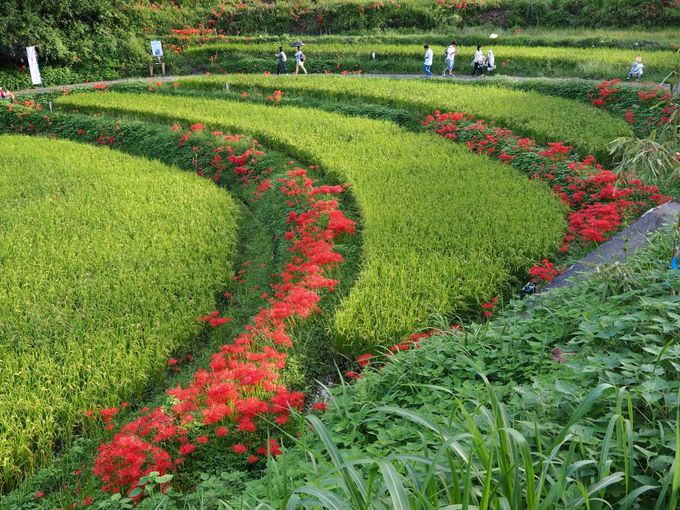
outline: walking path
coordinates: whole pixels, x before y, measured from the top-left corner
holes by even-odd
[[[632,256],[647,245],[652,234],[671,225],[677,224],[680,213],[680,201],[671,201],[650,210],[634,223],[569,268],[542,289],[542,291],[573,285],[586,278],[591,274],[598,271],[602,266],[620,263]]]
[[[171,82],[186,76],[156,76],[152,77],[142,77],[93,82],[26,89],[15,91],[17,97],[21,95],[32,94],[52,93],[66,90],[83,89],[91,88],[95,85],[111,85],[128,83],[151,82]],[[492,82],[498,79],[514,81],[518,82],[536,79],[544,79],[556,82],[575,80],[593,84],[601,82],[603,80],[598,80],[575,78],[550,78],[528,77],[497,75],[490,77],[485,75],[474,77],[467,75],[455,75],[452,77],[444,77],[435,75],[430,79],[443,81],[448,80],[460,82],[469,82],[482,80]],[[424,79],[423,74],[362,74],[360,75],[347,75],[347,77],[354,78],[362,77],[367,78],[415,79]],[[636,82],[622,82],[623,85],[636,87],[641,85]],[[663,87],[670,90],[670,85],[664,83]]]

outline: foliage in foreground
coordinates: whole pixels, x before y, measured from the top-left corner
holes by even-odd
[[[282,509],[293,493],[307,500],[339,499],[339,508],[361,508],[361,480],[381,490],[368,508],[388,507],[406,496],[409,508],[437,508],[442,504],[468,503],[481,508],[515,508],[604,508],[609,503],[616,508],[675,509],[680,489],[680,459],[678,417],[680,347],[677,342],[680,275],[667,269],[673,236],[655,237],[652,250],[625,265],[613,267],[573,287],[558,290],[524,302],[514,302],[498,320],[486,326],[472,326],[463,333],[444,333],[422,344],[421,348],[398,356],[381,370],[370,370],[355,386],[334,389],[330,412],[321,419],[327,430],[312,419],[316,433],[306,432],[298,446],[271,464],[265,478],[244,490]],[[234,508],[250,507],[234,501]]]
[[[351,97],[406,108],[424,113],[436,110],[457,111],[475,115],[536,139],[544,143],[558,141],[572,145],[586,154],[590,153],[606,161],[608,143],[616,137],[630,135],[630,128],[623,119],[615,119],[607,114],[574,102],[531,92],[519,92],[503,87],[474,87],[466,84],[407,80],[367,79],[351,79],[329,76],[306,80],[300,80],[295,77],[230,76],[216,77],[187,78],[180,80],[181,87],[200,90],[223,90],[226,82],[231,87],[262,87],[268,90],[274,88],[284,91],[291,91],[344,100]]]
[[[170,490],[163,496],[152,476],[147,490],[152,494],[140,509],[283,509],[304,508],[359,509],[521,508],[550,510],[605,509],[676,510],[680,493],[680,382],[678,375],[680,351],[677,341],[680,278],[677,271],[669,272],[667,262],[672,246],[672,235],[655,236],[650,250],[623,265],[614,266],[570,288],[558,289],[530,300],[512,302],[495,322],[449,332],[447,324],[419,348],[395,356],[361,361],[364,373],[356,384],[332,388],[328,411],[321,417],[307,416],[309,426],[294,447],[270,462],[263,479],[242,485],[233,477],[206,478],[195,493],[182,495]],[[100,502],[100,508],[122,508],[120,500]]]
[[[32,471],[52,453],[56,441],[66,441],[85,425],[83,412],[93,406],[108,407],[138,396],[142,390],[159,377],[171,352],[193,340],[201,328],[194,318],[214,309],[216,293],[230,274],[235,247],[236,208],[229,196],[192,177],[164,165],[70,142],[3,136],[0,140],[0,215],[3,225],[3,241],[0,247],[0,278],[4,282],[0,294],[0,350],[2,354],[0,421],[3,425],[0,437],[0,489],[11,488],[19,476]]]
[[[278,108],[224,101],[188,98],[178,102],[174,98],[148,94],[144,95],[103,93],[65,96],[58,102],[63,107],[133,114],[204,123],[214,127],[230,126],[253,133],[321,164],[322,168],[340,180],[348,180],[364,219],[364,250],[362,270],[354,287],[336,312],[333,328],[339,350],[352,354],[362,352],[374,344],[394,341],[421,327],[432,310],[461,313],[479,309],[480,304],[502,290],[517,275],[525,271],[532,261],[542,258],[557,248],[564,226],[563,207],[545,188],[496,163],[470,154],[463,148],[447,146],[430,135],[409,133],[389,123],[353,118],[296,108]]]

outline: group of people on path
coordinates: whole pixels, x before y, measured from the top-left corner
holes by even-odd
[[[302,51],[301,46],[296,46],[295,57],[296,62],[295,75],[299,74],[299,71],[302,70],[306,76],[307,75],[307,71],[305,67],[305,56]],[[278,60],[277,71],[277,75],[287,74],[287,57],[282,46],[280,46],[279,51],[276,55]]]
[[[472,64],[473,68],[472,75],[474,78],[478,73],[483,75],[484,71],[490,73],[496,69],[495,62],[495,57],[492,49],[489,49],[485,57],[482,50],[482,46],[478,44]],[[455,60],[457,52],[457,44],[454,40],[445,50],[445,66],[442,72],[442,76],[453,76],[453,71],[455,64]],[[424,69],[425,77],[430,78],[433,74],[431,68],[433,64],[434,54],[432,49],[427,44],[423,46],[425,50]]]

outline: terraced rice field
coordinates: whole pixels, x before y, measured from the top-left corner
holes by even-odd
[[[0,488],[11,484],[15,477],[33,470],[51,455],[55,441],[66,441],[83,426],[83,412],[94,406],[107,407],[138,396],[162,371],[171,352],[192,342],[200,328],[193,318],[215,307],[215,294],[232,272],[237,211],[229,196],[198,179],[161,164],[71,142],[3,135],[0,139],[0,216],[4,238],[0,248],[0,393]]]
[[[112,93],[68,96],[60,100],[61,107],[191,122],[201,122],[216,128],[228,128],[249,132],[292,153],[316,162],[341,182],[347,181],[361,211],[364,241],[361,272],[353,289],[335,314],[334,335],[337,348],[349,353],[394,340],[425,324],[429,315],[436,311],[462,313],[486,300],[499,290],[532,259],[543,256],[558,246],[564,226],[562,208],[546,189],[501,165],[470,154],[462,147],[452,146],[425,134],[413,134],[388,123],[296,108],[279,108],[219,100],[186,98],[180,101],[170,97]]]
[[[305,397],[303,390],[316,394],[318,379],[338,381],[336,365],[349,380],[403,350],[410,350],[435,333],[460,346],[446,351],[464,352],[466,334],[475,338],[476,351],[427,366],[445,379],[450,365],[456,382],[450,396],[465,395],[454,425],[464,431],[468,400],[484,390],[476,372],[485,370],[494,382],[509,375],[523,384],[531,377],[513,364],[525,354],[544,381],[557,367],[549,338],[521,330],[511,347],[502,344],[503,331],[486,333],[494,316],[505,298],[531,276],[548,280],[558,271],[550,260],[560,251],[587,249],[611,236],[645,208],[669,199],[638,180],[622,181],[601,165],[611,139],[632,134],[633,123],[589,104],[505,87],[337,77],[220,76],[180,79],[177,83],[129,85],[51,97],[54,114],[31,101],[0,110],[0,132],[47,136],[0,135],[0,212],[0,219],[10,236],[0,248],[0,279],[12,282],[0,290],[0,377],[6,377],[0,413],[0,447],[3,459],[0,490],[18,489],[0,501],[12,509],[22,503],[81,508],[118,490],[136,497],[141,493],[140,478],[154,471],[173,477],[173,489],[192,491],[208,473],[240,481],[256,479],[270,457],[298,447],[289,439],[304,432],[298,411],[322,412],[329,404]],[[389,113],[381,121],[358,109],[364,103]],[[582,480],[618,482],[601,470]],[[498,390],[515,408],[514,386]],[[91,440],[73,451],[68,447],[75,436]],[[485,365],[459,368],[483,353]],[[494,373],[493,356],[501,357],[505,373]],[[610,389],[599,385],[588,406]],[[474,439],[484,444],[487,431],[475,429]],[[49,486],[44,504],[34,489]],[[536,437],[540,449],[556,437]],[[570,484],[569,503],[580,496]],[[29,476],[43,465],[49,468],[36,477]],[[353,441],[366,446],[360,431]],[[267,495],[277,502],[279,487]],[[521,490],[512,501],[525,501]]]

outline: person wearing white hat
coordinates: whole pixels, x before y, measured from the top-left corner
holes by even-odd
[[[493,52],[492,49],[489,49],[487,55],[486,59],[487,71],[488,72],[490,73],[494,71],[496,67],[495,64],[495,57]]]

